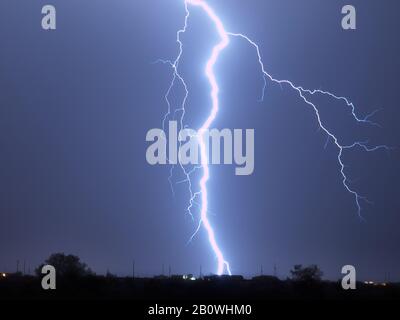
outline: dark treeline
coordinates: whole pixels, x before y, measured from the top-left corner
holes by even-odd
[[[109,273],[104,276],[97,275],[85,264],[81,262],[79,258],[75,256],[58,253],[52,255],[41,265],[36,270],[36,275],[8,274],[0,279],[0,299],[110,299],[165,300],[185,300],[206,299],[219,300],[223,299],[270,300],[316,299],[321,300],[354,300],[377,299],[381,300],[400,299],[400,284],[391,283],[379,284],[367,284],[358,282],[356,290],[343,290],[340,281],[335,282],[322,280],[322,271],[315,265],[306,266],[296,265],[291,271],[291,277],[285,280],[281,280],[273,276],[260,275],[251,279],[245,279],[241,276],[206,276],[196,279],[189,275],[158,276],[151,278],[118,277]],[[41,267],[48,263],[56,268],[56,290],[43,290],[41,283],[42,278]]]

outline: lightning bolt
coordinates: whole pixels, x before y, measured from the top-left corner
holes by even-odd
[[[214,71],[214,67],[222,51],[229,46],[230,38],[238,38],[245,41],[254,48],[263,77],[264,84],[260,101],[264,101],[265,91],[269,82],[288,87],[295,92],[303,102],[313,110],[319,127],[327,136],[326,146],[331,140],[338,150],[337,157],[342,183],[346,191],[353,196],[359,218],[364,220],[361,214],[362,207],[361,202],[371,203],[368,199],[350,187],[348,178],[345,172],[345,165],[342,158],[345,150],[359,148],[367,152],[371,152],[379,150],[391,150],[391,148],[385,145],[369,146],[368,141],[357,141],[349,145],[342,144],[333,132],[327,129],[322,120],[317,105],[311,101],[311,97],[321,95],[345,104],[350,109],[352,117],[356,122],[376,126],[380,125],[370,120],[379,110],[373,112],[364,117],[357,116],[356,107],[348,98],[334,94],[328,91],[317,89],[307,89],[297,85],[289,80],[278,80],[266,71],[259,46],[254,41],[244,34],[226,31],[221,20],[205,0],[184,0],[185,16],[183,27],[177,31],[176,40],[180,51],[174,61],[168,60],[158,60],[156,61],[169,65],[173,71],[172,80],[164,97],[168,107],[167,112],[164,116],[162,123],[164,130],[166,121],[171,117],[175,119],[177,114],[180,113],[180,119],[179,123],[180,129],[184,128],[184,120],[189,92],[187,84],[179,71],[179,66],[183,52],[183,44],[181,37],[187,30],[190,14],[189,5],[201,8],[215,26],[216,30],[220,39],[219,43],[213,47],[211,55],[206,64],[205,73],[210,84],[211,110],[209,116],[198,131],[196,137],[199,141],[201,165],[188,170],[179,162],[180,168],[186,178],[176,183],[188,183],[190,198],[187,211],[194,220],[192,210],[194,206],[200,207],[200,218],[196,230],[190,238],[189,243],[203,226],[207,233],[209,242],[217,260],[217,274],[221,275],[226,272],[231,275],[230,265],[225,259],[216,239],[215,232],[208,218],[208,200],[207,185],[210,175],[207,159],[207,153],[204,135],[216,118],[219,108],[219,88]],[[173,111],[170,102],[170,95],[177,83],[181,85],[185,93],[180,106]],[[191,175],[201,168],[203,173],[199,183],[200,191],[194,192]],[[168,179],[173,193],[173,171],[176,166],[172,163]],[[200,198],[200,203],[195,199]]]

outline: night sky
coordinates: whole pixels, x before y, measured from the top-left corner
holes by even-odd
[[[131,275],[133,258],[136,263],[136,273],[141,276],[159,274],[170,265],[173,273],[198,273],[201,264],[203,273],[216,272],[216,262],[203,229],[191,243],[186,244],[197,225],[186,213],[189,196],[185,184],[176,185],[173,197],[168,181],[169,167],[147,165],[145,154],[149,143],[145,141],[147,130],[160,127],[166,108],[164,96],[171,78],[171,68],[153,62],[160,58],[172,59],[177,55],[176,32],[183,24],[184,6],[181,0],[86,0],[51,0],[57,11],[57,31],[44,31],[41,27],[41,7],[51,2],[38,0],[1,0],[0,6],[0,270],[15,271],[17,258],[32,269],[55,251],[76,254],[96,272],[102,274],[108,270],[119,275]],[[234,166],[212,166],[209,184],[210,218],[215,228],[218,241],[234,273],[251,276],[259,273],[262,264],[265,273],[272,274],[275,263],[280,277],[286,277],[294,264],[319,264],[328,279],[338,279],[343,264],[355,265],[359,279],[383,280],[390,273],[390,280],[400,280],[400,165],[400,149],[367,153],[359,149],[345,151],[346,172],[353,188],[373,202],[362,206],[363,222],[358,216],[354,198],[343,188],[337,160],[337,149],[331,142],[325,149],[326,136],[319,130],[313,111],[288,88],[268,83],[264,101],[259,103],[263,82],[255,52],[246,42],[233,38],[230,45],[222,54],[216,68],[220,88],[221,109],[213,128],[255,128],[255,170],[252,176],[234,176]],[[357,31],[344,31],[341,27],[341,8],[350,1],[288,0],[208,0],[229,31],[245,33],[259,44],[266,68],[275,78],[288,79],[304,87],[328,90],[352,99],[361,116],[382,108],[374,118],[382,127],[355,124],[345,104],[321,96],[313,100],[320,108],[322,119],[344,144],[366,139],[371,143],[400,147],[399,73],[400,69],[399,20],[400,4],[397,0],[350,0],[357,10]],[[209,85],[204,74],[205,63],[218,39],[214,27],[200,9],[193,7],[188,31],[183,37],[186,49],[180,68],[191,89],[188,102],[187,125],[198,129],[210,110]],[[174,181],[182,179],[177,171]],[[176,92],[177,102],[182,93]]]

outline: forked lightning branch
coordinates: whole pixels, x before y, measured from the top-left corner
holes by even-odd
[[[185,181],[191,196],[187,210],[192,215],[192,210],[196,203],[199,208],[199,224],[192,237],[203,227],[207,234],[211,248],[217,260],[217,274],[231,273],[230,266],[223,253],[218,243],[215,231],[208,216],[209,209],[207,183],[210,177],[209,162],[209,155],[210,138],[212,142],[211,163],[220,161],[218,138],[224,137],[224,161],[230,163],[233,159],[239,166],[236,170],[236,174],[251,174],[254,169],[254,132],[246,130],[246,154],[242,156],[242,134],[234,132],[230,133],[213,132],[211,128],[220,108],[219,93],[220,89],[214,69],[220,57],[221,52],[227,49],[231,41],[237,39],[245,42],[254,49],[254,58],[258,62],[264,82],[262,89],[262,100],[264,100],[267,84],[278,85],[283,89],[288,90],[297,95],[302,106],[311,110],[321,133],[325,135],[327,142],[332,143],[337,151],[336,155],[338,175],[345,191],[353,197],[356,211],[361,219],[362,204],[369,201],[351,185],[343,158],[345,152],[360,150],[368,152],[391,149],[384,145],[370,146],[367,138],[365,142],[355,140],[349,144],[344,144],[335,132],[331,131],[326,121],[320,114],[320,108],[314,101],[316,97],[332,100],[342,107],[348,108],[348,114],[356,124],[365,125],[376,125],[371,119],[376,111],[360,117],[355,106],[348,98],[320,89],[309,89],[298,85],[287,79],[279,79],[270,74],[265,67],[259,45],[249,37],[241,33],[228,32],[218,14],[210,6],[206,0],[180,0],[184,3],[185,14],[183,27],[176,34],[176,41],[179,50],[175,60],[158,60],[171,68],[172,78],[167,91],[164,95],[168,108],[162,123],[164,128],[167,120],[176,120],[175,116],[180,114],[178,121],[170,127],[169,135],[173,134],[168,140],[164,131],[160,129],[148,132],[147,140],[155,142],[147,149],[148,162],[154,164],[171,164],[169,180],[173,189],[173,175],[175,167],[180,169],[186,177]],[[206,107],[209,113],[198,131],[185,131],[185,119],[186,108],[190,91],[187,84],[180,71],[180,66],[184,53],[184,44],[181,38],[188,30],[191,9],[202,11],[214,27],[219,41],[213,48],[208,59],[205,63],[205,75],[208,81],[210,89],[210,102]],[[170,100],[173,89],[177,86],[184,88],[185,94],[178,107],[173,109]],[[198,183],[194,184],[191,176],[195,170],[201,171],[202,175]],[[344,18],[343,28],[347,29],[345,22],[353,15],[351,8],[348,18]],[[200,164],[189,169],[185,166],[189,164]],[[355,29],[355,25],[350,25],[349,29]],[[176,129],[181,132],[175,136]],[[169,153],[167,156],[167,139]],[[229,146],[234,147],[233,153]],[[198,197],[200,202],[194,202]]]

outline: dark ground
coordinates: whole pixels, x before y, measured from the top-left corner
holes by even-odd
[[[318,281],[308,282],[298,282],[290,280],[282,281],[271,276],[259,277],[247,280],[240,277],[222,278],[212,277],[193,281],[176,278],[161,277],[157,278],[126,278],[95,276],[89,276],[81,278],[61,279],[57,277],[57,290],[43,290],[41,286],[41,278],[29,276],[10,276],[0,280],[0,300],[83,300],[95,300],[99,299],[116,300],[167,301],[196,301],[205,299],[214,301],[223,300],[241,301],[294,300],[324,300],[365,301],[376,300],[387,301],[400,300],[400,284],[396,283],[367,285],[363,283],[357,283],[357,290],[343,290],[339,282]]]

